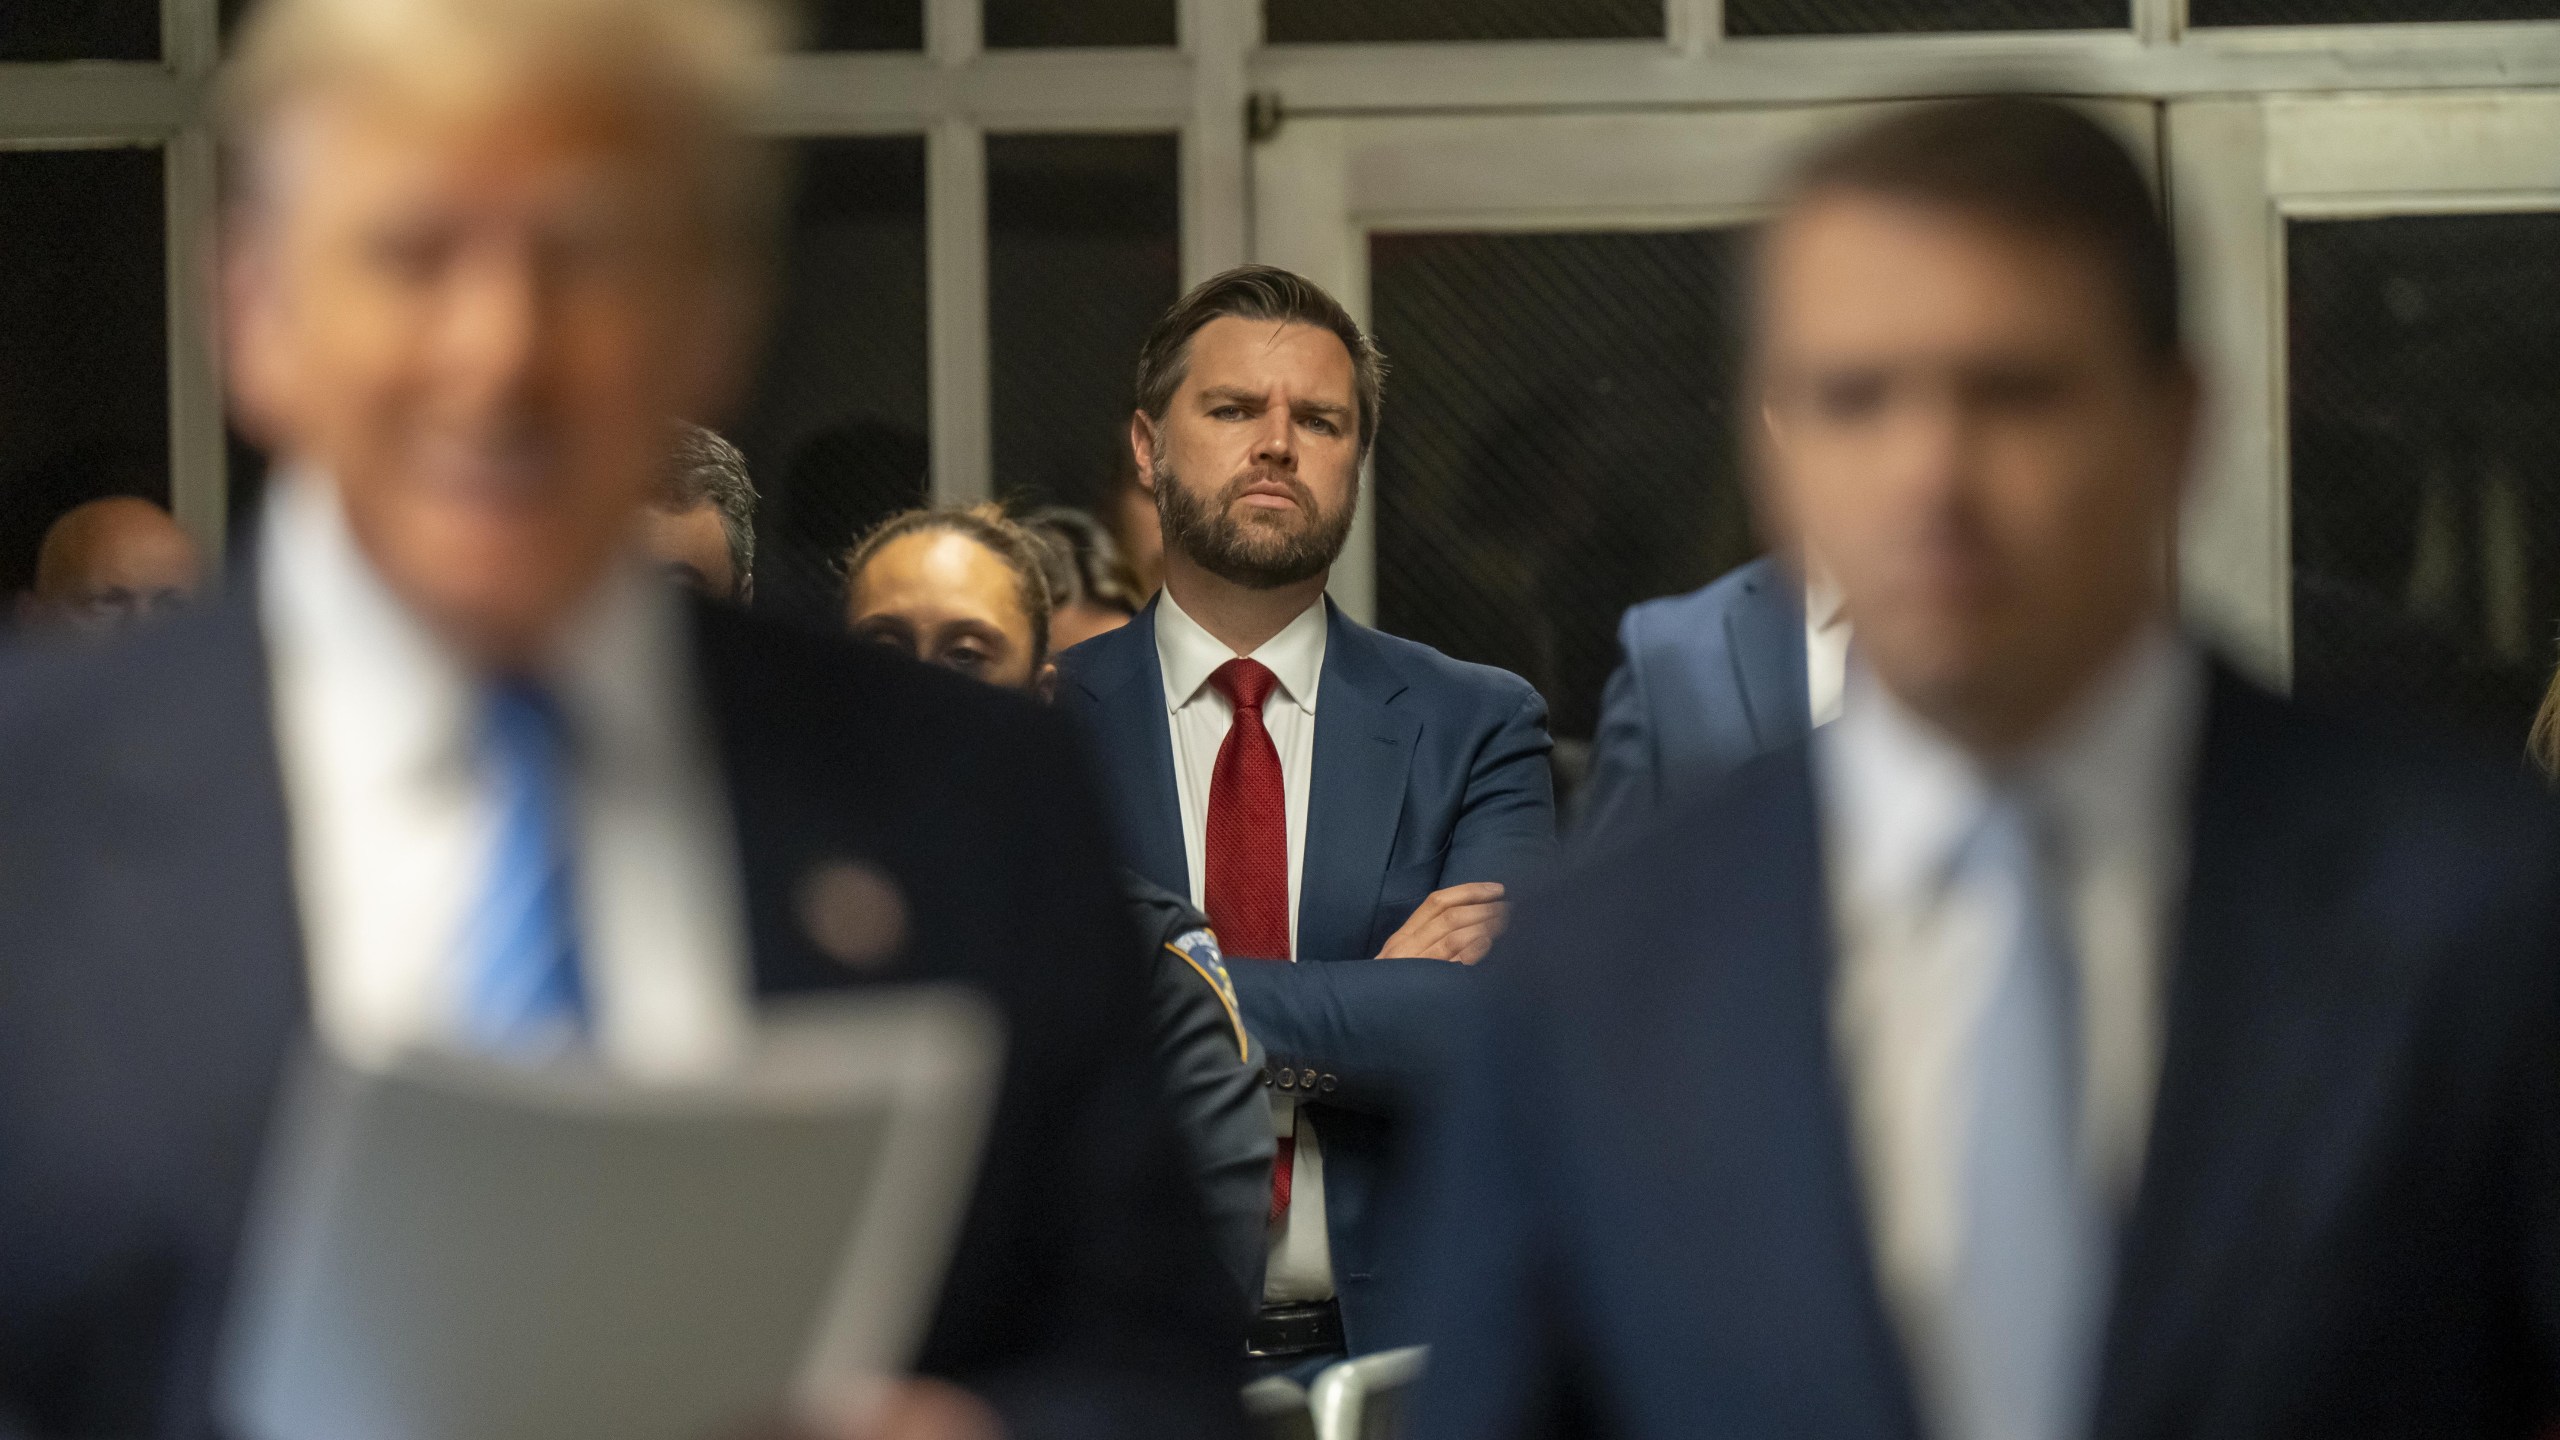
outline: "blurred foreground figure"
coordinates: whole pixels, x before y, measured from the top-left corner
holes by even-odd
[[[1928,1437],[2529,1435],[2549,1422],[2560,1363],[2556,981],[2560,981],[2560,829],[2514,776],[2286,705],[2198,653],[2171,625],[2165,567],[2198,409],[2166,235],[2130,157],[2073,110],[2000,98],[1905,111],[1811,160],[1764,244],[1755,340],[1767,514],[1782,544],[1824,557],[1858,636],[1843,717],[1595,856],[1520,919],[1485,971],[1486,1014],[1438,1181],[1435,1350],[1421,1434],[1453,1440],[1527,1435]]]
[[[1544,700],[1522,679],[1371,630],[1343,614],[1324,593],[1357,511],[1360,465],[1378,434],[1384,361],[1349,313],[1316,286],[1288,271],[1249,265],[1205,280],[1158,320],[1141,348],[1130,428],[1133,457],[1159,511],[1166,587],[1136,620],[1060,655],[1059,701],[1087,721],[1098,743],[1134,869],[1212,918],[1250,1029],[1271,1052],[1278,1150],[1269,1209],[1271,1251],[1251,1349],[1259,1369],[1307,1374],[1344,1354],[1389,1347],[1386,1289],[1411,1277],[1391,1251],[1400,1126],[1436,1070],[1456,997],[1505,918],[1504,886],[1551,858],[1554,823]]]
[[[19,619],[30,628],[102,637],[187,604],[201,584],[201,563],[193,542],[162,507],[138,498],[113,497],[84,503],[63,514],[47,529],[39,552],[34,587],[19,600]]]
[[[1221,1258],[1237,1282],[1239,1300],[1258,1300],[1263,1265],[1265,1206],[1274,1142],[1262,1087],[1263,1053],[1244,1026],[1213,929],[1192,904],[1126,870],[1121,880],[1154,975],[1150,1006],[1154,1044]],[[1054,614],[1044,580],[1053,552],[1029,524],[1016,524],[991,505],[967,510],[913,510],[891,518],[866,536],[846,560],[847,621],[855,635],[990,683],[1051,698],[1056,672],[1048,657]]]
[[[739,0],[269,0],[253,23],[225,93],[239,187],[227,220],[224,329],[241,421],[284,460],[249,583],[224,601],[101,652],[34,658],[0,679],[0,1432],[13,1436],[211,1436],[209,1383],[241,1218],[282,1060],[305,1028],[359,1061],[424,1046],[528,1064],[585,1045],[639,1083],[715,1072],[743,1049],[761,1000],[875,982],[958,980],[988,995],[1008,1025],[1007,1071],[977,1189],[920,1363],[876,1437],[1129,1437],[1226,1434],[1234,1420],[1233,1317],[1144,1058],[1145,985],[1076,746],[1062,723],[845,641],[777,631],[655,583],[636,533],[666,468],[670,415],[717,413],[738,370],[763,228],[756,159],[738,136],[768,44],[760,14]]]
[[[644,547],[673,580],[707,597],[743,605],[753,599],[756,491],[741,453],[723,437],[701,426],[681,425],[662,487],[643,515]]]

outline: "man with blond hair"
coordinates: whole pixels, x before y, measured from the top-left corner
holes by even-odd
[[[669,415],[718,415],[741,372],[770,190],[742,136],[772,28],[745,0],[267,0],[222,93],[233,168],[223,262],[224,333],[238,423],[283,460],[243,583],[229,597],[104,650],[29,659],[0,677],[0,1435],[205,1437],[221,1433],[210,1386],[240,1225],[284,1057],[302,1031],[359,1062],[421,1048],[538,1065],[564,1042],[643,1083],[717,1073],[742,1053],[766,999],[873,982],[955,981],[988,996],[1007,1022],[1007,1070],[975,1192],[917,1369],[861,1440],[1222,1435],[1238,1424],[1228,1362],[1239,1332],[1145,1066],[1145,985],[1074,742],[1063,724],[952,677],[689,600],[658,580],[638,541],[668,459]]]

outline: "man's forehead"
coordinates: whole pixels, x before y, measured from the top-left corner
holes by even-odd
[[[1220,316],[1202,327],[1191,339],[1189,383],[1198,388],[1245,384],[1282,372],[1301,382],[1338,386],[1346,397],[1351,389],[1353,365],[1348,349],[1330,329],[1297,321]]]
[[[339,88],[304,97],[278,111],[262,136],[255,159],[261,190],[272,200],[323,193],[342,203],[417,198],[425,194],[526,196],[566,209],[610,210],[666,189],[646,180],[667,161],[667,128],[652,124],[637,106],[616,106],[598,97],[524,92],[470,104],[390,92],[371,96]]]
[[[1843,191],[1803,201],[1773,226],[1763,248],[1760,323],[1766,340],[1838,342],[1935,333],[1949,339],[2076,327],[2109,301],[2103,261],[2066,236],[2029,229],[1960,208]]]

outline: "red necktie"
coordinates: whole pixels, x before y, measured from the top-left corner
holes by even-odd
[[[1291,959],[1288,905],[1288,846],[1285,791],[1277,751],[1263,722],[1263,706],[1277,683],[1275,675],[1259,662],[1241,658],[1228,661],[1209,680],[1231,703],[1234,713],[1213,770],[1205,832],[1205,906],[1223,950],[1232,955],[1269,959]],[[1285,1218],[1289,1205],[1295,1137],[1282,1137],[1277,1141],[1268,1222],[1275,1225]]]

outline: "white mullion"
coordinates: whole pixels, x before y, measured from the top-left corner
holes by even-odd
[[[976,61],[984,50],[981,0],[925,0],[926,52],[934,62],[946,68],[963,68]]]
[[[1246,120],[1248,58],[1261,32],[1259,0],[1182,0],[1179,15],[1181,41],[1191,68],[1192,107],[1180,139],[1180,219],[1183,282],[1187,286],[1243,262],[1250,255]]]
[[[2186,0],[2132,0],[2132,15],[2134,30],[2138,37],[2148,45],[2173,44],[2182,38],[2185,30]]]
[[[171,511],[213,566],[219,567],[226,553],[228,489],[224,388],[219,355],[213,270],[218,226],[218,150],[204,102],[219,62],[220,28],[218,0],[162,0],[163,58],[187,97],[183,121],[164,148],[166,316]]]
[[[1665,0],[1666,34],[1671,44],[1683,55],[1694,59],[1702,57],[1723,40],[1723,0]]]
[[[939,504],[972,504],[993,494],[986,173],[984,130],[970,119],[954,117],[938,122],[927,136],[927,222],[929,373],[933,500]]]

